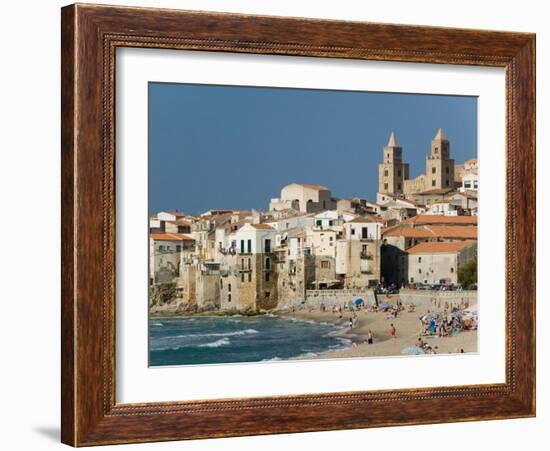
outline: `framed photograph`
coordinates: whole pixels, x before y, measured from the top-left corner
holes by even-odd
[[[78,446],[526,417],[535,416],[535,38],[534,34],[76,4],[62,8],[62,442]]]

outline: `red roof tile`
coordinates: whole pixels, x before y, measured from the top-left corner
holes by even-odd
[[[453,242],[429,242],[421,243],[408,249],[407,252],[410,254],[424,254],[447,253],[452,253],[457,252],[469,246],[475,245],[477,241],[455,241]]]

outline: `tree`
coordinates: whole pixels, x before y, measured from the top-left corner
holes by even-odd
[[[458,270],[458,282],[463,288],[467,289],[473,285],[477,285],[477,257],[471,261]]]

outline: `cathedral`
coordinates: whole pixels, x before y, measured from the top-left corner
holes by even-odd
[[[388,143],[384,148],[383,162],[379,164],[379,193],[395,197],[406,197],[413,194],[438,190],[449,191],[455,189],[455,165],[454,160],[450,158],[450,143],[445,137],[443,130],[439,128],[431,144],[431,153],[426,158],[426,172],[413,179],[409,179],[409,164],[403,162],[402,153],[402,147],[398,145],[395,133],[392,132]]]

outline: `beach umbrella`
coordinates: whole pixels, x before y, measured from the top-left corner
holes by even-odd
[[[421,355],[425,354],[425,350],[419,347],[405,347],[401,352],[401,354],[412,355]]]
[[[355,300],[355,305],[357,306],[363,304],[364,301],[360,298],[359,298]]]

